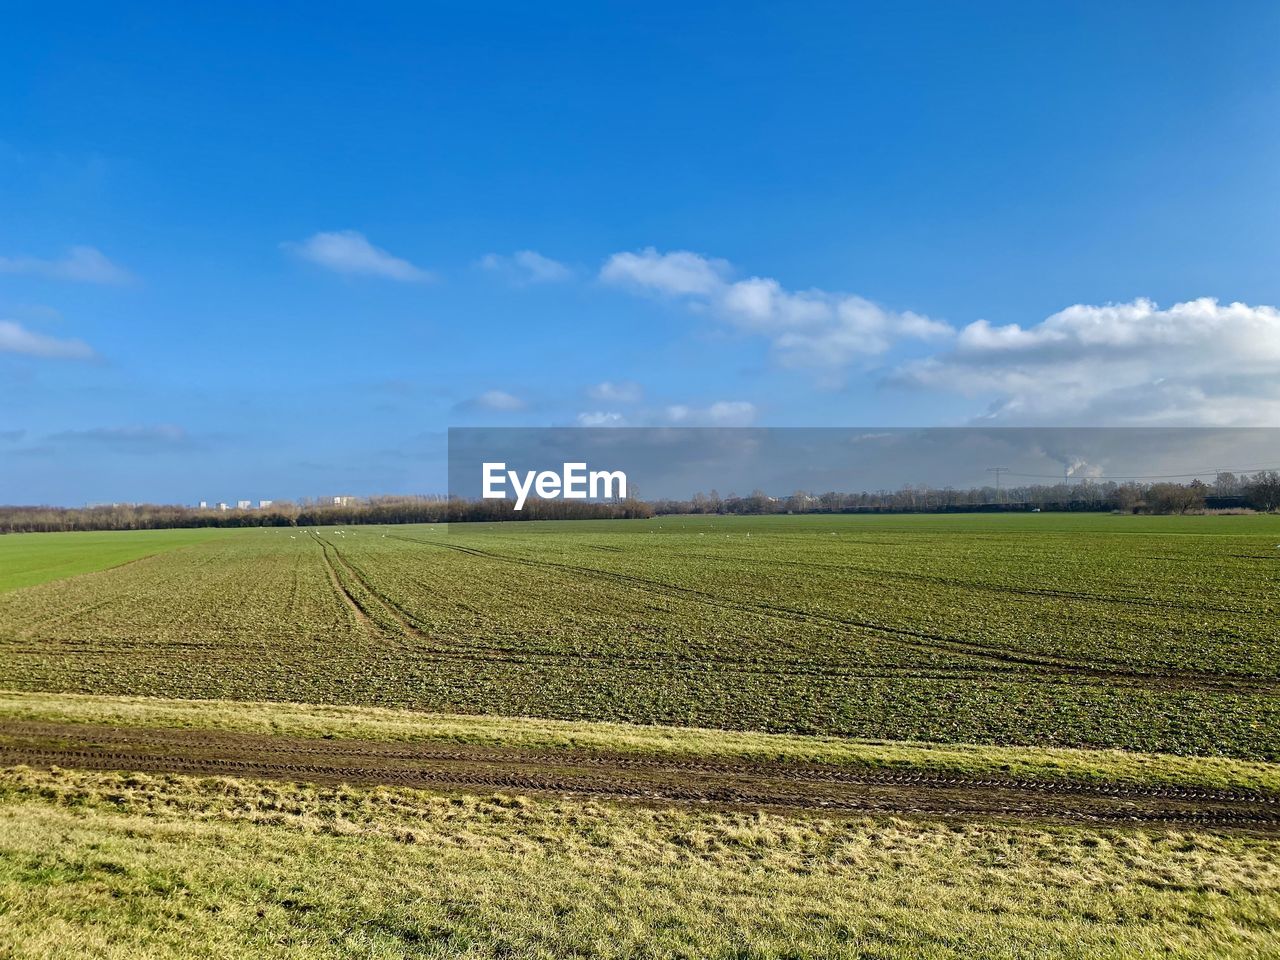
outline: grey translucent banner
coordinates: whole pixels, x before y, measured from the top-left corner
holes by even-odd
[[[602,478],[591,491],[590,474],[625,474],[625,496],[647,501],[687,500],[700,493],[729,497],[761,494],[774,498],[833,491],[848,493],[922,489],[1006,489],[1057,484],[1135,483],[1212,481],[1221,473],[1237,474],[1280,469],[1280,428],[881,428],[456,428],[449,431],[448,483],[450,496],[476,501],[500,490],[514,503],[522,486],[536,500],[538,477],[543,474],[543,499],[609,500],[620,496],[616,484],[606,491]]]

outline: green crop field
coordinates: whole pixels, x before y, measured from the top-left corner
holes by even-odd
[[[179,547],[203,542],[223,534],[220,529],[175,530],[86,533],[56,533],[0,536],[0,592],[114,567]]]
[[[1280,920],[1280,843],[1268,814],[1280,785],[1280,516],[1161,517],[1047,515],[678,517],[633,521],[0,536],[0,749],[11,759],[0,773],[0,941],[17,957],[469,957],[1002,958],[1271,957]],[[779,778],[799,764],[824,764],[838,782],[875,782],[852,812],[658,800],[635,771],[671,761],[693,771],[748,762]],[[476,756],[543,757],[529,788],[492,794]],[[455,757],[431,792],[396,779],[394,755]],[[1214,792],[1230,792],[1253,821],[1212,818]],[[610,766],[609,801],[588,795],[591,757]],[[1023,786],[973,813],[962,806],[1012,778]],[[194,775],[212,749],[243,751]],[[1136,816],[1158,808],[1186,814],[1174,824]],[[930,799],[966,782],[959,808]],[[347,782],[380,763],[388,780]]]
[[[1280,760],[1280,517],[1167,517],[1044,514],[986,516],[666,518],[644,521],[244,530],[217,533],[78,534],[0,538],[0,583],[69,562],[68,572],[120,563],[126,549],[136,562],[0,593],[0,686],[9,689],[367,705],[455,713],[483,713],[940,742],[1128,749],[1261,760]]]

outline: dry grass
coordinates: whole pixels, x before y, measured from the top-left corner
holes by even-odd
[[[326,788],[122,774],[39,772],[19,768],[0,777],[0,933],[12,957],[730,957],[1009,958],[1262,957],[1278,955],[1274,933],[1280,925],[1280,841],[1183,833],[848,820],[629,808],[568,800],[448,797],[406,790]]]

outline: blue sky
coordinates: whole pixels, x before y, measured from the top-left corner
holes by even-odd
[[[1280,8],[1271,3],[515,5],[226,5],[200,12],[175,5],[10,4],[0,55],[0,502],[173,501],[436,490],[443,485],[443,433],[450,425],[955,425],[964,424],[1280,425],[1280,64],[1274,54]]]

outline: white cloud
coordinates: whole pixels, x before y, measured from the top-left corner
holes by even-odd
[[[604,381],[587,388],[586,393],[590,398],[604,402],[627,403],[635,403],[643,398],[643,389],[640,384],[630,381]]]
[[[720,401],[710,405],[707,411],[707,418],[711,423],[719,425],[744,425],[754,421],[757,412],[754,404],[746,401]]]
[[[626,422],[622,414],[617,412],[594,411],[579,413],[576,419],[579,426],[586,427],[599,427],[622,426]]]
[[[102,284],[122,284],[130,282],[133,278],[129,272],[113,262],[97,249],[89,246],[72,246],[64,258],[56,259],[47,259],[25,256],[10,258],[0,256],[0,273],[33,275],[53,279]]]
[[[1098,306],[1076,304],[1026,328],[1018,324],[995,326],[982,319],[963,328],[949,353],[905,365],[896,372],[893,381],[994,399],[989,417],[996,420],[1134,424],[1273,425],[1280,420],[1280,309],[1201,298],[1162,309],[1149,299]]]
[[[767,337],[784,365],[836,369],[846,366],[858,358],[883,354],[899,339],[927,340],[949,337],[955,332],[950,326],[916,313],[890,311],[859,296],[818,290],[788,291],[774,278],[756,277],[732,281],[730,264],[684,250],[664,254],[650,247],[639,253],[616,253],[605,263],[600,275],[605,282],[685,300],[701,308],[709,308],[742,332]]]
[[[663,412],[665,419],[672,424],[688,426],[747,426],[756,420],[757,410],[754,404],[747,401],[717,401],[705,407],[696,407],[682,404],[668,405]]]
[[[637,253],[625,252],[612,255],[602,268],[600,276],[604,281],[673,296],[686,295],[711,295],[723,286],[730,269],[726,261],[709,259],[685,250],[660,255],[652,246]]]
[[[16,322],[6,320],[0,322],[0,352],[7,352],[46,358],[67,359],[91,359],[96,355],[90,346],[79,339],[59,339],[30,331]]]
[[[517,284],[559,282],[569,279],[573,273],[565,264],[532,250],[521,250],[508,257],[492,253],[485,255],[478,264],[485,269],[504,274]]]
[[[432,273],[371,244],[362,233],[352,230],[317,233],[301,243],[286,243],[282,246],[301,258],[335,272],[351,275],[379,276],[404,282],[428,282],[436,279]]]
[[[494,411],[511,412],[524,409],[526,404],[522,399],[504,391],[495,389],[486,391],[472,400],[469,404],[477,408]]]

